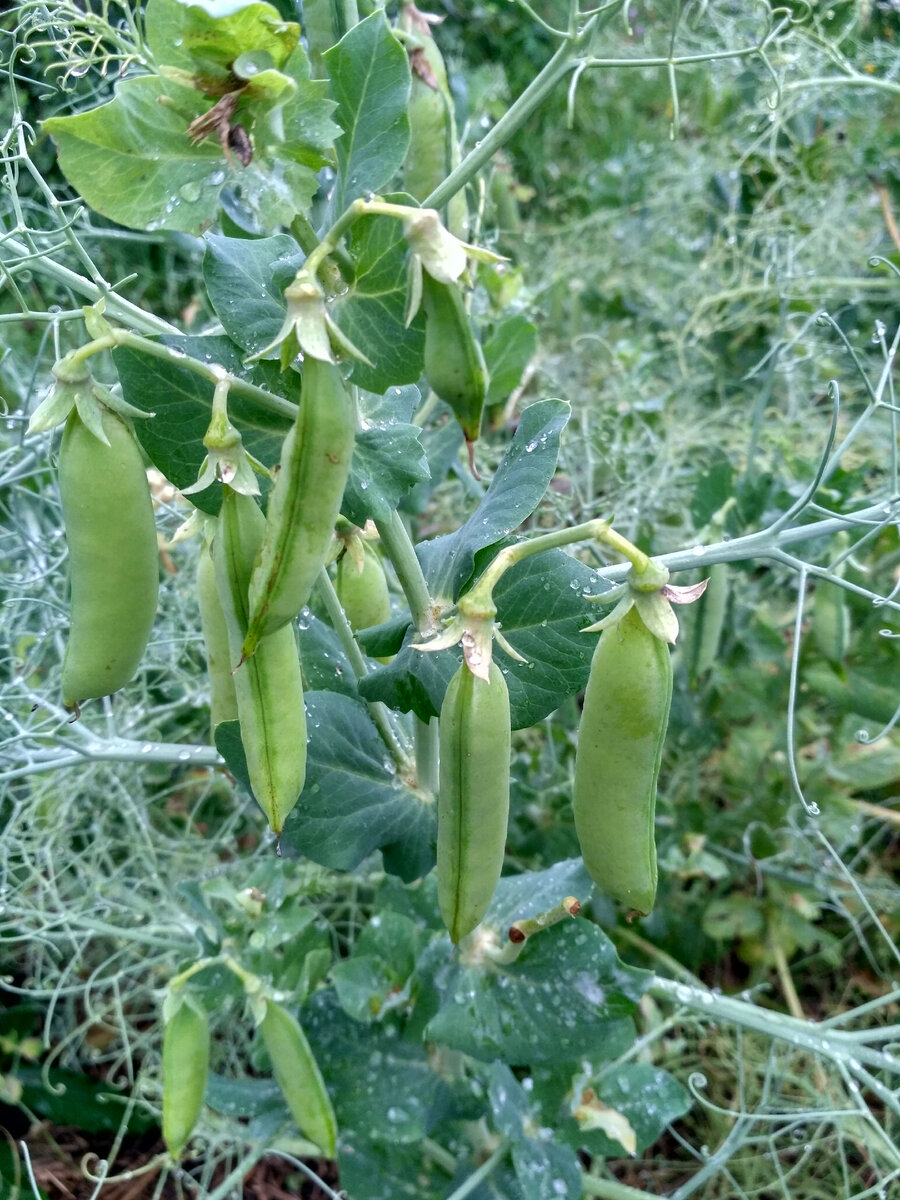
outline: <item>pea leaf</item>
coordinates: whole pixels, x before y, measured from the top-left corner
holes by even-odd
[[[368,1023],[381,1016],[391,1007],[408,1000],[408,981],[414,970],[416,959],[429,935],[407,916],[387,910],[378,912],[364,928],[354,945],[351,957],[337,961],[332,968],[332,978],[341,1007],[354,1020]]]
[[[588,598],[610,588],[592,569],[558,549],[524,560],[503,576],[493,592],[503,633],[527,662],[523,664],[509,658],[497,644],[493,650],[509,686],[512,728],[528,728],[544,718],[586,685],[597,636],[580,632],[600,615]],[[444,692],[462,657],[458,648],[435,652],[423,652],[411,648],[420,636],[411,628],[393,662],[372,672],[359,683],[360,694],[367,700],[380,699],[394,709],[415,712],[423,721],[439,714]]]
[[[161,339],[172,351],[172,358],[162,358],[128,347],[117,347],[112,354],[126,400],[139,408],[156,412],[156,419],[135,421],[135,433],[154,465],[179,489],[195,483],[206,453],[202,440],[209,423],[214,385],[179,364],[179,356],[185,355],[222,366],[230,372],[269,391],[275,397],[298,402],[300,377],[294,372],[280,372],[276,364],[259,363],[245,369],[239,349],[227,338],[219,336],[196,337],[173,335]],[[229,415],[241,431],[246,449],[267,465],[278,461],[282,438],[294,419],[287,405],[281,414],[233,393],[229,400]],[[221,489],[216,484],[193,496],[191,501],[205,512],[218,512]]]
[[[457,599],[463,586],[472,575],[476,553],[507,536],[531,515],[544,496],[555,471],[561,432],[570,417],[570,408],[564,401],[549,399],[532,404],[522,413],[516,433],[480,503],[462,526],[453,533],[424,543],[417,547],[417,553],[433,595],[449,604]]]
[[[605,1109],[624,1116],[635,1136],[634,1154],[640,1154],[655,1142],[668,1124],[685,1114],[691,1106],[690,1094],[670,1073],[649,1064],[626,1063],[603,1072],[584,1096],[574,1115],[559,1123],[559,1136],[571,1146],[583,1149],[593,1156],[621,1157],[623,1150],[621,1142],[604,1130],[602,1120]]]
[[[429,467],[429,477],[410,491],[402,500],[400,506],[406,512],[417,514],[423,511],[435,487],[444,480],[454,463],[458,461],[464,437],[458,422],[453,416],[448,406],[440,404],[440,420],[428,424],[420,433],[420,440],[423,446]]]
[[[367,519],[388,520],[402,498],[414,486],[428,476],[428,466],[419,438],[421,430],[403,419],[414,410],[419,400],[419,391],[415,386],[391,388],[383,398],[363,393],[360,398],[360,426],[355,443],[350,475],[345,490],[341,508],[342,514],[357,525],[363,526]]]
[[[445,1081],[430,1068],[423,1045],[400,1038],[397,1025],[371,1026],[352,1020],[341,1010],[333,993],[319,991],[303,1010],[303,1024],[329,1089],[342,1135],[354,1141],[354,1133],[363,1134],[366,1141],[394,1144],[415,1143],[428,1134],[449,1109],[453,1098]]]
[[[326,163],[337,129],[330,120],[331,104],[324,96],[324,81],[311,81],[305,51],[298,45],[283,67],[288,84],[278,100],[242,98],[234,118],[244,125],[253,142],[253,158],[248,166],[228,162],[215,135],[192,144],[187,132],[190,122],[211,109],[211,100],[193,88],[152,74],[118,82],[111,101],[82,113],[47,119],[43,128],[57,140],[60,164],[68,180],[95,211],[129,228],[154,230],[163,228],[199,235],[215,221],[223,188],[230,187],[262,229],[289,223],[297,213],[307,214],[318,187],[315,171]]]
[[[227,335],[248,354],[255,354],[272,341],[281,328],[286,310],[283,294],[306,257],[292,237],[284,233],[261,239],[234,238],[207,233],[203,267],[203,276],[210,302]]]
[[[519,386],[523,375],[537,349],[538,333],[536,326],[521,314],[515,314],[502,321],[484,345],[483,351],[490,381],[486,402],[487,407],[504,403],[515,388]]]
[[[337,105],[335,116],[345,135],[337,142],[338,177],[332,204],[334,215],[341,213],[352,201],[368,192],[379,192],[401,168],[409,144],[409,123],[407,114],[410,80],[407,54],[390,31],[383,10],[379,9],[350,29],[338,44],[323,55]]]
[[[305,692],[323,689],[353,697],[357,697],[356,675],[336,634],[330,626],[307,609],[303,609],[298,618],[301,665]]]
[[[349,249],[356,265],[356,278],[348,290],[337,299],[333,307],[334,320],[350,340],[374,365],[356,362],[350,375],[353,382],[374,393],[382,393],[392,386],[418,382],[424,368],[424,314],[420,311],[408,328],[405,323],[408,253],[400,222],[387,216],[365,216],[352,226]],[[402,203],[415,203],[405,194],[390,194],[385,199]]]
[[[612,944],[597,926],[576,917],[530,938],[516,962],[504,965],[473,955],[457,955],[446,938],[434,943],[420,958],[419,969],[426,983],[439,992],[439,1008],[426,1027],[426,1037],[485,1061],[499,1058],[513,1065],[577,1061],[589,1044],[595,1054],[611,1059],[624,1051],[634,1041],[632,1015],[651,975],[621,963]],[[592,886],[580,860],[569,860],[544,871],[501,879],[482,929],[493,930],[498,940],[504,942],[511,921],[548,909],[568,895],[586,898]]]
[[[217,67],[225,74],[233,61],[250,49],[266,52],[275,67],[282,66],[298,42],[300,28],[295,22],[286,22],[271,4],[259,3],[224,6],[216,0],[193,0],[189,6],[181,0],[150,0],[147,6],[145,28],[148,45],[156,61],[188,69],[205,69],[207,73]]]
[[[338,1156],[341,1184],[346,1195],[364,1197],[368,1200],[442,1200],[450,1193],[446,1173],[419,1147],[408,1143],[394,1144],[386,1141],[372,1142],[358,1131],[353,1130],[345,1132],[342,1128]],[[480,1191],[472,1200],[483,1200]],[[503,1200],[513,1200],[505,1195]]]
[[[282,851],[291,856],[304,855],[331,869],[353,870],[377,848],[383,853],[385,869],[408,881],[422,876],[433,866],[436,823],[433,798],[416,793],[399,779],[383,741],[363,705],[349,697],[324,690],[306,693],[309,745],[306,784],[298,802],[289,815],[281,839]]]
[[[579,1163],[572,1148],[545,1137],[530,1136],[529,1131],[541,1128],[531,1111],[529,1096],[505,1063],[495,1063],[488,1088],[495,1126],[512,1144],[512,1157],[517,1178],[526,1200],[578,1200],[582,1193],[582,1181]]]

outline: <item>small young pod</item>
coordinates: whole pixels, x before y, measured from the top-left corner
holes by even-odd
[[[469,444],[474,442],[479,434],[487,390],[487,374],[481,347],[475,338],[459,286],[435,281],[426,270],[423,274],[422,300],[426,318],[424,360],[426,378],[430,387],[453,411]]]
[[[217,586],[228,634],[241,735],[252,790],[274,833],[281,834],[285,819],[299,797],[305,778],[307,750],[306,722],[299,657],[293,629],[287,624],[264,639],[251,659],[240,661],[249,618],[248,590],[252,571],[267,523],[254,499],[225,486],[214,549]]]
[[[384,568],[377,550],[370,542],[362,542],[362,562],[358,563],[350,553],[345,552],[338,561],[336,584],[337,594],[352,629],[356,631],[385,623],[390,619],[391,613],[390,597]]]
[[[260,640],[291,622],[306,604],[319,571],[324,565],[350,469],[355,437],[355,418],[352,400],[337,366],[307,355],[303,365],[300,405],[296,421],[283,444],[280,470],[269,498],[265,529],[250,585],[250,614],[242,652],[244,657],[254,654]]]
[[[594,654],[584,700],[575,764],[574,797],[575,825],[587,870],[599,888],[633,910],[647,914],[654,906],[657,882],[657,866],[654,827],[657,782],[672,693],[672,665],[668,647],[649,632],[634,607],[619,622],[603,631]]]
[[[445,63],[428,25],[414,5],[405,5],[400,9],[399,24],[401,29],[415,35],[416,42],[409,47],[411,82],[408,110],[410,141],[403,169],[403,188],[417,200],[424,201],[460,163],[460,151],[456,126],[453,97],[449,85]],[[468,217],[465,192],[461,190],[452,197],[442,217],[453,234],[464,239],[467,231]]]
[[[209,1054],[210,1040],[207,1014],[195,1000],[185,996],[166,1023],[163,1040],[163,1087],[162,1120],[163,1136],[166,1147],[173,1159],[179,1158],[194,1128],[203,1106],[209,1070]]]
[[[197,592],[209,679],[211,730],[214,739],[215,728],[221,722],[239,719],[234,680],[231,673],[231,659],[226,621],[218,593],[214,563],[208,542],[204,539],[199,550],[197,573]]]
[[[269,1000],[260,1027],[260,1031],[271,1061],[274,1075],[300,1131],[317,1145],[329,1159],[334,1157],[336,1146],[336,1121],[330,1098],[317,1063],[299,1022],[283,1007]]]
[[[62,696],[65,706],[76,706],[85,699],[105,696],[126,685],[136,673],[150,636],[156,612],[159,583],[159,561],[155,522],[147,478],[138,445],[126,423],[108,408],[101,409],[101,423],[108,445],[88,430],[74,409],[67,420],[59,456],[59,484],[70,566],[71,596],[70,630],[62,667]]]
[[[508,823],[511,733],[509,698],[505,677],[492,661],[488,683],[474,675],[463,663],[449,683],[440,713],[440,768],[437,851],[438,891],[440,912],[454,944],[478,925],[488,909],[502,870]]]

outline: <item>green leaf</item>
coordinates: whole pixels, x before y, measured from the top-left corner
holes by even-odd
[[[267,3],[222,4],[220,0],[195,0],[189,5],[180,0],[149,0],[145,21],[147,42],[155,60],[159,63],[207,71],[218,68],[224,77],[233,61],[249,50],[263,51],[269,55],[275,67],[282,67],[297,44],[301,28],[295,22],[285,22],[276,9]]]
[[[203,276],[210,302],[228,337],[249,354],[255,354],[272,341],[280,330],[286,313],[283,291],[292,281],[305,257],[294,239],[285,233],[259,239],[236,238],[207,234],[203,266]]]
[[[591,1128],[591,1110],[603,1106],[624,1116],[634,1132],[636,1140],[635,1153],[640,1155],[659,1138],[666,1126],[686,1113],[691,1108],[691,1098],[685,1088],[668,1072],[649,1064],[626,1063],[605,1071],[590,1083],[596,1099],[589,1099],[580,1106],[578,1120],[570,1116],[559,1125],[560,1137],[570,1145],[598,1157],[623,1157],[623,1145],[600,1128]]]
[[[268,98],[241,97],[234,119],[246,126],[254,144],[253,160],[247,167],[228,162],[215,135],[192,144],[187,131],[190,122],[213,107],[210,99],[194,89],[152,74],[119,82],[111,101],[83,113],[48,119],[43,126],[58,142],[60,165],[69,181],[95,211],[127,227],[152,230],[163,228],[199,235],[217,218],[222,188],[231,187],[262,229],[290,222],[297,213],[307,214],[318,187],[315,171],[326,163],[337,128],[330,121],[331,103],[324,95],[324,83],[309,80],[306,53],[298,46],[285,64],[285,72],[294,85],[274,107]]]
[[[372,1026],[354,1021],[342,1012],[333,993],[319,992],[304,1009],[303,1024],[330,1091],[341,1133],[352,1141],[355,1130],[368,1141],[384,1141],[390,1144],[418,1142],[433,1129],[449,1109],[453,1097],[445,1081],[431,1069],[422,1044],[402,1039],[396,1025]]]
[[[578,1200],[582,1193],[581,1173],[578,1161],[572,1149],[549,1138],[532,1112],[528,1096],[520,1083],[504,1063],[495,1063],[491,1076],[489,1093],[495,1126],[512,1144],[512,1156],[517,1178],[526,1200]],[[541,1136],[528,1136],[531,1130]]]
[[[351,381],[375,394],[383,393],[393,386],[418,382],[424,370],[424,313],[420,312],[407,329],[405,322],[408,252],[400,221],[384,216],[365,216],[353,224],[349,241],[349,251],[356,265],[356,277],[352,285],[335,302],[331,313],[342,332],[374,365],[356,362],[351,373]],[[384,198],[397,203],[412,203],[411,198],[403,194],[391,194]]]
[[[369,1200],[444,1200],[450,1193],[446,1174],[418,1145],[405,1143],[395,1144],[385,1141],[376,1142],[368,1140],[363,1132],[350,1130],[347,1134],[342,1128],[338,1154],[341,1185],[344,1194]],[[480,1196],[473,1196],[471,1200],[480,1200]]]
[[[407,53],[391,33],[383,11],[379,9],[348,31],[338,44],[323,55],[331,80],[333,96],[337,102],[336,119],[345,135],[337,141],[338,177],[333,202],[333,212],[336,217],[355,199],[367,193],[380,191],[401,168],[409,144],[409,125],[407,110],[410,86],[410,76]]]
[[[462,430],[446,404],[438,405],[439,420],[430,422],[420,433],[420,440],[424,448],[429,470],[429,478],[412,489],[403,499],[400,506],[403,511],[414,514],[422,513],[436,486],[444,480],[454,463],[459,461],[459,452],[464,440]]]
[[[551,399],[537,402],[525,409],[520,418],[516,432],[482,500],[463,525],[453,533],[419,545],[417,551],[433,595],[447,603],[454,602],[473,571],[476,553],[509,535],[533,512],[545,494],[556,468],[560,434],[570,416],[570,406],[563,401]]]
[[[413,410],[419,399],[419,389],[411,387],[393,388],[382,398],[363,394],[360,398],[360,429],[356,436],[350,473],[341,507],[342,514],[356,525],[363,526],[367,519],[388,521],[402,499],[415,484],[427,478],[428,466],[419,438],[421,430],[416,426],[397,419],[393,412],[398,410],[401,416]]]
[[[135,423],[136,436],[154,464],[178,488],[186,487],[195,482],[206,454],[202,440],[209,423],[214,384],[179,365],[179,354],[220,365],[235,375],[295,403],[299,401],[300,376],[293,372],[280,372],[276,364],[260,363],[245,369],[240,352],[230,340],[220,336],[196,337],[172,335],[161,339],[173,352],[168,360],[127,346],[114,349],[113,357],[126,400],[140,408],[156,412],[156,418]],[[291,425],[293,419],[233,393],[229,398],[229,415],[242,434],[245,448],[263,463],[272,464],[279,461],[282,438]],[[193,496],[191,501],[205,512],[218,512],[221,489],[216,484]]]
[[[597,637],[580,631],[598,618],[597,607],[586,597],[607,591],[609,586],[589,567],[558,549],[525,560],[503,576],[493,592],[503,633],[527,662],[515,662],[495,643],[494,654],[506,676],[509,689],[512,728],[528,728],[544,718],[586,685]],[[359,685],[360,694],[367,700],[380,700],[397,710],[415,712],[423,721],[439,714],[444,692],[462,657],[458,648],[435,652],[412,649],[420,635],[410,628],[405,637],[403,646],[392,662],[371,672]]]
[[[50,1091],[41,1067],[19,1064],[14,1075],[22,1086],[22,1103],[36,1115],[56,1125],[72,1125],[87,1133],[118,1132],[124,1125],[131,1133],[143,1133],[155,1127],[155,1121],[140,1109],[133,1109],[125,1122],[128,1097],[113,1085],[78,1072],[54,1068],[49,1074]]]
[[[303,854],[328,868],[353,871],[373,850],[382,849],[385,869],[408,881],[421,877],[433,866],[436,822],[433,799],[411,790],[398,776],[383,741],[363,705],[346,696],[322,691],[306,693],[306,704],[310,740],[306,783],[302,795],[288,818],[281,841],[283,851],[292,855]]]
[[[351,958],[337,961],[331,971],[337,996],[344,1011],[355,1020],[368,1023],[382,1015],[387,1007],[408,1001],[408,981],[414,970],[417,957],[429,935],[409,918],[390,910],[378,912],[364,928],[354,945]]]
[[[537,349],[538,333],[536,326],[520,313],[504,319],[498,326],[492,336],[482,347],[490,381],[486,402],[487,407],[504,403],[515,388],[519,386],[523,375]]]
[[[325,622],[317,617],[307,609],[303,609],[298,617],[300,653],[304,691],[327,690],[353,697],[358,695],[355,673],[334,630]]]
[[[447,938],[433,944],[420,959],[419,971],[440,994],[439,1009],[426,1026],[426,1037],[487,1062],[497,1057],[513,1065],[577,1061],[589,1044],[593,1052],[609,1059],[623,1053],[635,1038],[631,1016],[652,974],[621,964],[613,946],[598,927],[582,919],[571,919],[531,937],[516,962],[503,965],[473,954],[457,955]],[[581,860],[569,860],[542,872],[501,879],[481,931],[493,930],[499,944],[504,943],[511,921],[546,911],[568,895],[587,897],[592,887]]]

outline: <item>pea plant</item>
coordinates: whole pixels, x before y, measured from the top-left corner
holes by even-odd
[[[778,346],[749,371],[759,380],[744,479],[708,472],[681,542],[661,523],[617,514],[592,483],[579,498],[560,488],[576,447],[591,446],[590,416],[534,386],[538,328],[520,302],[516,197],[505,152],[560,99],[572,124],[590,77],[636,71],[659,87],[673,140],[682,136],[695,73],[728,70],[757,89],[762,121],[800,103],[799,61],[809,88],[900,90],[895,65],[863,61],[813,5],[647,4],[515,6],[545,52],[544,64],[500,114],[466,121],[440,48],[439,21],[412,5],[147,0],[146,5],[25,2],[3,42],[9,124],[3,137],[2,324],[11,334],[0,377],[9,412],[0,475],[15,567],[6,594],[30,621],[7,640],[4,895],[11,891],[7,993],[45,1001],[43,1081],[100,1026],[113,1150],[83,1168],[98,1192],[116,1179],[114,1159],[126,1135],[159,1122],[164,1146],[140,1172],[224,1200],[260,1160],[278,1155],[329,1196],[522,1196],[639,1200],[649,1179],[620,1166],[666,1138],[688,1161],[668,1195],[746,1195],[730,1171],[740,1148],[763,1146],[775,1189],[813,1166],[819,1139],[840,1143],[847,1195],[887,1195],[900,1174],[897,1025],[867,1023],[896,1007],[898,990],[813,1024],[793,994],[784,1015],[752,993],[722,995],[652,942],[658,889],[684,867],[672,837],[657,857],[657,790],[672,742],[718,661],[743,578],[767,570],[795,586],[781,786],[811,850],[797,886],[821,885],[895,973],[899,957],[888,928],[836,846],[797,748],[810,591],[823,688],[844,689],[850,603],[891,624],[900,606],[890,574],[900,490],[893,366],[900,337],[879,320],[869,350],[860,351],[843,320],[780,284]],[[831,345],[835,366],[815,413],[821,446],[810,474],[778,489],[756,469],[778,357],[785,362],[813,330]],[[770,1046],[754,1091],[738,1058],[731,1108],[705,1097],[704,1063],[681,1071],[672,1044],[714,1025]],[[560,778],[575,828],[557,855],[547,821],[538,853],[509,833],[523,806],[522,771]],[[715,1123],[717,1148],[694,1148],[677,1123],[699,1108]],[[900,286],[896,252],[867,265],[878,302]],[[762,875],[787,878],[792,864],[755,843],[748,857]],[[108,871],[116,900],[93,912],[92,856]],[[41,1089],[26,1067],[16,1103],[38,1115]],[[671,356],[682,363],[704,318],[700,301]],[[90,782],[77,806],[62,782],[82,771]],[[863,742],[884,743],[900,716],[899,706]],[[72,979],[48,964],[66,957]]]

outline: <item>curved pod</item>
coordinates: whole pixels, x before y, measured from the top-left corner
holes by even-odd
[[[110,694],[129,682],[138,669],[153,626],[158,599],[159,565],[156,531],[150,491],[141,455],[131,430],[115,413],[103,408],[101,418],[108,446],[91,433],[74,410],[66,422],[59,458],[59,486],[69,556],[71,589],[70,630],[62,667],[62,698],[66,706],[77,706],[81,701]]]
[[[337,366],[308,356],[304,359],[300,406],[296,421],[283,443],[280,470],[269,497],[265,529],[250,586],[250,613],[242,652],[245,657],[254,653],[260,640],[293,620],[307,603],[316,578],[326,559],[351,465],[355,436],[355,416],[352,400]]]
[[[374,546],[366,542],[363,546],[363,558],[361,570],[349,553],[344,553],[340,559],[337,568],[336,589],[338,597],[354,632],[387,622],[391,615],[390,597],[385,573],[380,556]]]
[[[474,335],[459,286],[438,282],[424,270],[422,297],[426,320],[425,327],[424,365],[427,382],[438,397],[451,407],[470,445],[478,438],[487,391],[487,373],[481,348]]]
[[[273,1066],[273,1073],[300,1131],[318,1145],[329,1158],[334,1158],[336,1143],[336,1118],[319,1067],[300,1024],[286,1009],[271,1001],[267,1001],[265,1015],[259,1028]]]
[[[286,817],[298,799],[305,780],[307,751],[306,722],[299,657],[293,628],[286,625],[264,639],[251,659],[240,661],[249,615],[248,585],[266,523],[256,501],[225,486],[214,549],[217,586],[226,623],[232,664],[237,664],[233,674],[242,741],[252,790],[274,833],[281,834]]]
[[[575,768],[574,795],[575,824],[586,868],[599,888],[633,910],[647,914],[654,906],[657,882],[657,866],[654,826],[657,780],[672,694],[672,665],[668,647],[649,632],[634,607],[620,621],[603,632],[594,653],[581,718]]]
[[[164,1142],[171,1156],[178,1160],[192,1132],[203,1106],[209,1068],[209,1031],[207,1013],[186,997],[166,1024],[163,1039],[163,1082],[162,1125]]]
[[[475,676],[463,663],[449,683],[440,713],[440,772],[437,845],[438,895],[441,914],[454,944],[477,926],[487,912],[502,870],[508,823],[511,732],[508,689],[501,670],[492,662],[488,682]]]

